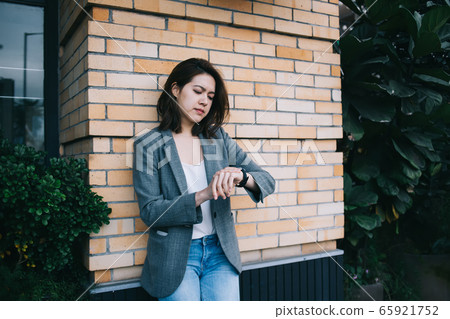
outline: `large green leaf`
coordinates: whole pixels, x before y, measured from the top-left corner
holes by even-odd
[[[442,85],[448,87],[450,86],[450,82],[433,76],[422,74],[414,74],[413,77],[422,81],[427,82],[431,84],[437,84]]]
[[[354,98],[351,103],[358,111],[362,117],[370,120],[376,122],[390,122],[395,115],[396,110],[394,105],[391,104],[389,100],[383,100],[367,97],[365,98]]]
[[[382,174],[378,176],[376,180],[378,185],[381,189],[383,193],[390,196],[394,196],[398,194],[399,190],[399,188],[395,182],[396,181],[394,181],[388,177]]]
[[[413,113],[421,111],[421,107],[417,100],[413,98],[405,98],[401,100],[401,110],[404,114],[409,115],[413,114]]]
[[[416,184],[418,183],[418,179],[421,177],[422,173],[422,171],[421,170],[414,167],[413,167],[407,163],[402,163],[401,165],[402,169],[402,173],[414,184]]]
[[[420,31],[423,32],[435,32],[439,30],[447,21],[450,17],[450,7],[440,6],[436,6],[424,14],[422,20],[422,25]]]
[[[441,42],[437,34],[433,32],[421,32],[417,38],[414,42],[414,46],[412,50],[412,53],[414,57],[418,58],[435,52],[439,52],[441,49]]]
[[[423,169],[425,166],[425,161],[421,154],[415,150],[412,146],[405,142],[398,140],[397,141],[393,140],[392,140],[395,150],[414,167],[418,169]]]
[[[364,131],[363,127],[352,109],[349,109],[343,116],[343,128],[345,132],[350,133],[354,140],[356,141],[360,140],[363,136],[364,135]]]
[[[360,214],[356,215],[353,215],[352,218],[356,221],[359,226],[366,230],[370,231],[376,228],[377,227],[381,226],[381,221],[379,216],[377,215],[365,215]]]
[[[404,84],[394,80],[390,80],[388,85],[386,85],[382,84],[378,86],[380,87],[386,91],[389,95],[391,95],[403,98],[410,97],[414,95],[416,91],[414,89],[410,88]]]
[[[434,111],[436,107],[440,106],[443,102],[443,98],[441,94],[433,90],[425,88],[421,88],[417,90],[417,97],[421,105],[421,109],[424,113],[428,115]]]
[[[410,141],[416,145],[420,146],[425,147],[430,150],[433,150],[433,147],[432,140],[428,137],[422,132],[406,131],[405,130],[404,135],[404,136],[410,140]]]
[[[378,199],[378,195],[374,192],[369,189],[366,185],[362,186],[354,186],[348,195],[348,201],[347,199],[346,205],[350,207],[364,207],[372,205],[377,203]]]
[[[380,172],[379,166],[369,158],[365,156],[356,156],[353,160],[352,166],[352,170],[353,174],[361,180],[364,181],[368,181],[372,178],[378,176]]]

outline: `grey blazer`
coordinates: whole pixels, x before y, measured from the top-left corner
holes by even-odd
[[[141,282],[144,289],[151,295],[158,298],[166,297],[173,293],[182,281],[186,268],[194,224],[201,223],[203,217],[201,207],[195,207],[195,193],[188,193],[186,180],[173,137],[171,130],[161,131],[157,128],[134,140],[134,159],[133,178],[142,220],[149,227],[148,234],[147,254],[142,273]],[[199,136],[203,151],[208,184],[215,172],[228,166],[244,167],[253,177],[260,189],[259,194],[246,190],[254,202],[259,202],[274,191],[275,182],[272,176],[251,160],[248,156],[225,131],[221,128],[214,139],[206,139],[203,135]],[[233,218],[230,207],[230,198],[211,200],[211,210],[218,238],[225,254],[229,261],[240,274],[242,269],[239,249],[234,226]]]

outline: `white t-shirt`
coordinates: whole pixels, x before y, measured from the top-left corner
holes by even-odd
[[[187,184],[188,188],[188,193],[193,193],[202,190],[208,186],[205,165],[203,160],[200,164],[194,165],[188,164],[181,162],[186,179]],[[211,214],[210,200],[209,200],[202,203],[201,206],[203,217],[202,223],[193,225],[193,234],[192,239],[202,238],[202,237],[216,233]]]

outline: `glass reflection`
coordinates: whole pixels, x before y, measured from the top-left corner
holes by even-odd
[[[40,150],[44,150],[44,95],[43,84],[44,80],[43,59],[43,19],[44,15],[43,8],[23,5],[0,2],[0,126],[3,135],[15,143],[26,144]]]

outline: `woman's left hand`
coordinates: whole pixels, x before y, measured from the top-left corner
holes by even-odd
[[[234,186],[240,183],[243,178],[243,174],[240,168],[234,167],[227,167],[220,170],[215,173],[212,180],[212,187],[213,197],[215,200],[220,196],[225,199],[231,195],[231,192]]]

